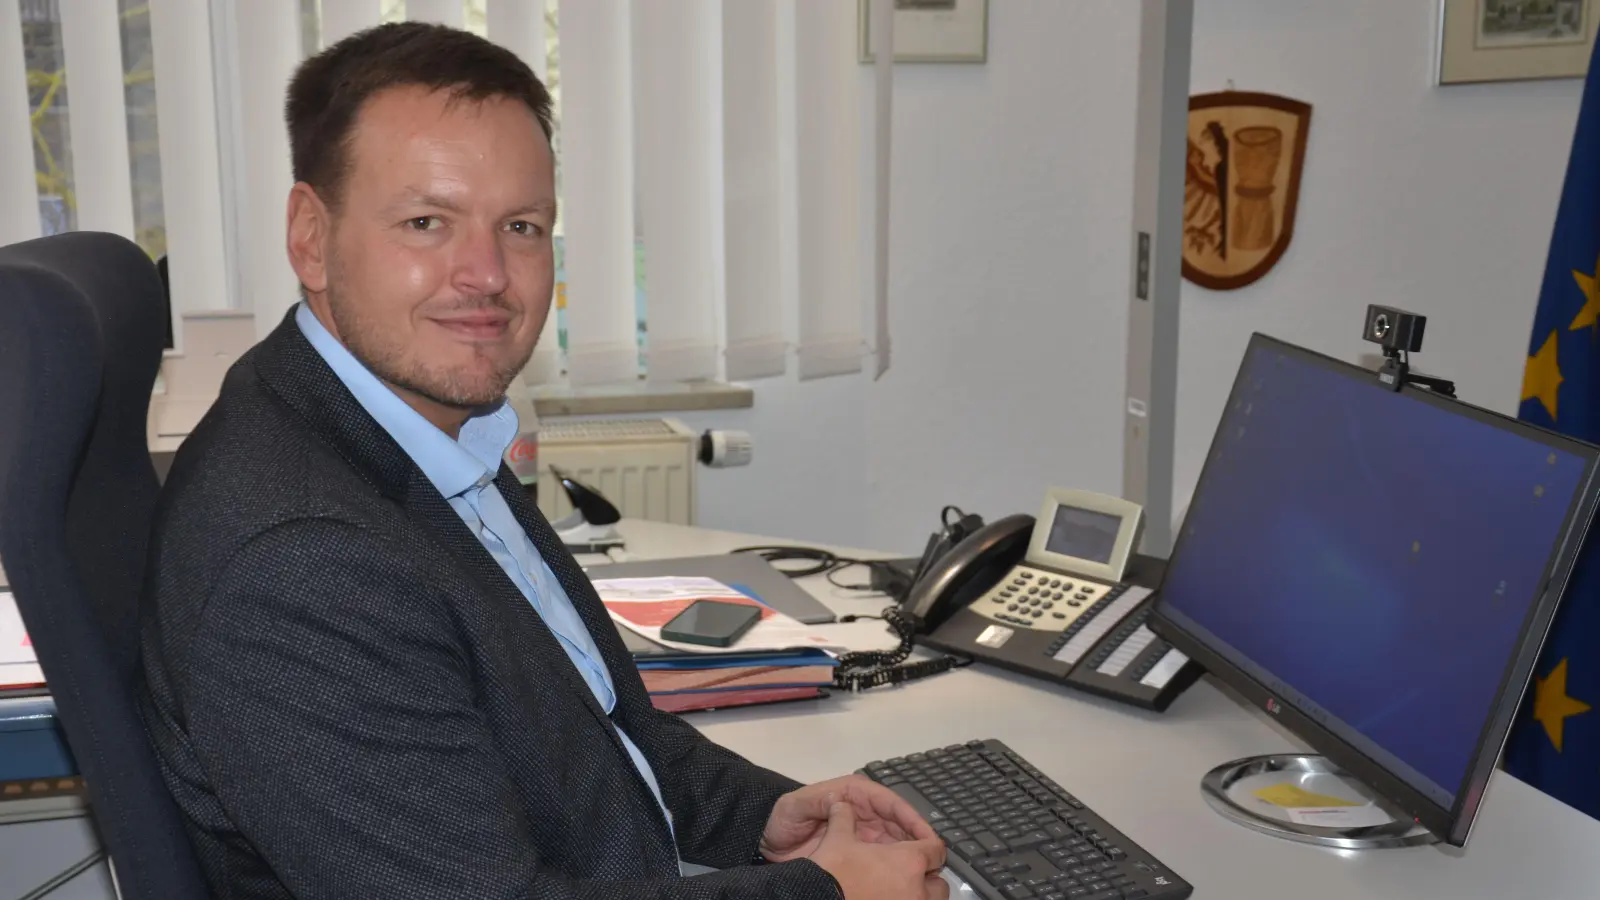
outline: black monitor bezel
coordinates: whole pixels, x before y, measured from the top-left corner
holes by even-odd
[[[1314,750],[1362,782],[1450,846],[1465,847],[1490,778],[1501,757],[1513,721],[1520,708],[1562,594],[1596,511],[1596,478],[1600,463],[1600,447],[1509,416],[1409,385],[1400,390],[1410,398],[1458,413],[1497,427],[1532,435],[1553,447],[1585,458],[1585,469],[1576,497],[1562,526],[1562,540],[1547,563],[1542,584],[1525,617],[1515,653],[1497,689],[1493,714],[1487,719],[1463,781],[1454,787],[1453,806],[1443,807],[1299,709],[1167,616],[1162,594],[1158,589],[1149,620],[1151,629],[1253,705],[1266,710]],[[1371,378],[1375,387],[1389,388],[1377,381],[1377,372],[1258,332],[1251,337],[1228,397],[1229,405],[1240,393],[1249,359],[1258,350],[1278,351],[1356,378]],[[1193,495],[1199,499],[1205,490],[1222,432],[1219,422]],[[1185,543],[1181,529],[1163,576],[1163,584],[1180,563]]]

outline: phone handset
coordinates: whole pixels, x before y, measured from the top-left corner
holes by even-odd
[[[930,537],[928,546],[918,564],[905,600],[885,610],[884,619],[900,640],[895,649],[850,652],[841,657],[835,675],[834,686],[851,691],[901,683],[970,664],[971,658],[949,656],[909,663],[905,662],[915,648],[916,636],[933,630],[952,608],[944,601],[946,585],[959,592],[979,572],[972,569],[988,570],[994,550],[985,553],[983,548],[1001,545],[1000,552],[1008,553],[1020,534],[1020,546],[1024,546],[1034,518],[1027,516],[1012,516],[984,525],[980,516],[964,514],[954,507],[946,507],[943,517],[944,528]],[[959,518],[950,520],[953,511]]]
[[[923,569],[913,583],[901,608],[912,620],[918,633],[926,633],[945,621],[955,610],[983,592],[1024,556],[1036,521],[1035,517],[1027,514],[1012,514],[980,527]]]

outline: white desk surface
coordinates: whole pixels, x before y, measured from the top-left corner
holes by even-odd
[[[1203,800],[1198,786],[1204,773],[1220,762],[1261,753],[1304,750],[1264,715],[1236,701],[1203,678],[1162,714],[1149,713],[979,665],[904,685],[808,702],[690,714],[686,718],[711,738],[757,762],[809,783],[848,772],[866,762],[978,738],[997,737],[1016,749],[1193,885],[1195,899],[1420,900],[1590,900],[1600,896],[1600,869],[1587,857],[1600,853],[1600,824],[1502,773],[1496,773],[1470,845],[1462,851],[1437,847],[1351,852],[1295,844],[1251,831],[1217,816]],[[0,827],[0,898],[20,894],[76,861],[91,845],[82,819]],[[748,544],[794,542],[632,520],[622,525],[631,559],[710,555]],[[800,583],[839,613],[876,613],[886,602],[881,598],[865,599],[815,578]],[[824,626],[854,648],[883,647],[894,643],[879,621]],[[103,866],[51,896],[66,898],[112,897]]]

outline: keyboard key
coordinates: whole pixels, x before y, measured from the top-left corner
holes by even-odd
[[[967,839],[954,844],[953,849],[957,856],[970,862],[984,858],[987,854],[986,850],[974,840]]]
[[[1050,840],[1050,836],[1044,832],[1036,830],[1024,833],[1016,837],[1007,839],[1008,846],[1014,851],[1019,852],[1044,844]]]
[[[975,834],[973,838],[986,852],[992,855],[1007,852],[1007,845],[997,835],[988,831],[982,831]]]
[[[1097,892],[1093,891],[1081,899],[1084,900],[1123,900],[1121,892],[1114,889],[1108,889]]]
[[[1140,900],[1149,896],[1149,892],[1142,888],[1127,888],[1122,891],[1122,896],[1123,900]]]
[[[1024,885],[1018,884],[1014,884],[1006,887],[1002,892],[1003,896],[1011,900],[1026,900],[1026,898],[1033,898],[1037,896],[1032,889]],[[1116,900],[1122,900],[1119,896]]]

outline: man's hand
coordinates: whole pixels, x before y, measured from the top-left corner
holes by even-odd
[[[840,886],[845,900],[949,900],[949,887],[940,874],[945,858],[945,847],[938,837],[891,842],[867,842],[858,837],[863,829],[851,803],[840,801],[831,805],[823,836],[810,859],[830,874]]]
[[[833,808],[836,803],[845,803],[851,810],[852,837],[858,841],[875,844],[889,844],[906,841],[939,841],[930,825],[904,800],[888,788],[859,775],[851,775],[803,787],[781,797],[771,813],[760,843],[760,850],[768,861],[777,862],[813,856],[833,825]]]

